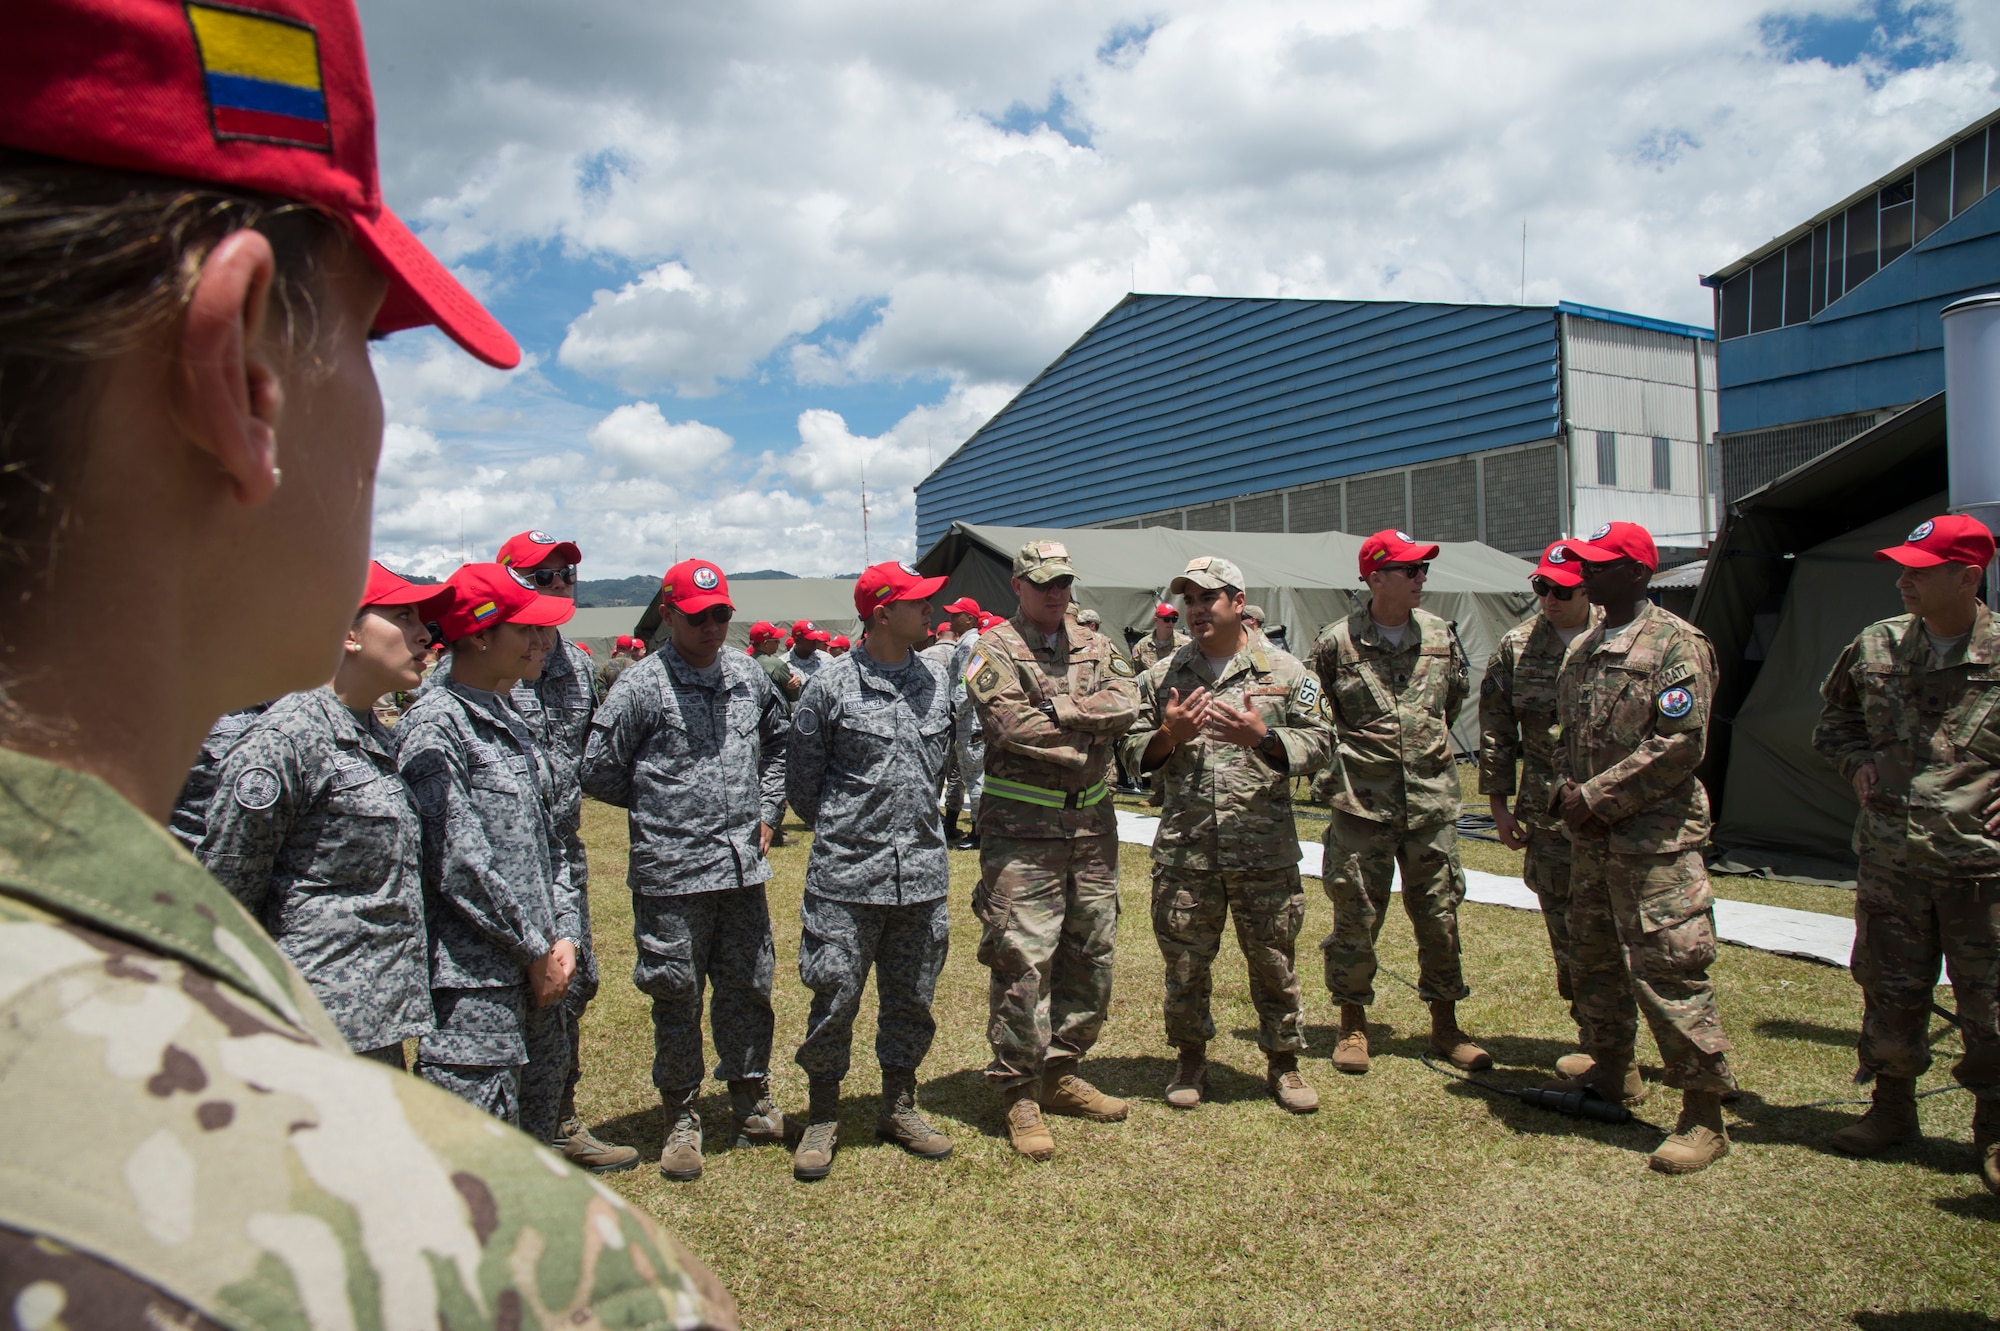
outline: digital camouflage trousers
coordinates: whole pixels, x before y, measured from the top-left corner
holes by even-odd
[[[421,1036],[415,1074],[546,1143],[554,1139],[559,1127],[560,1107],[571,1059],[563,1007],[560,1003],[534,1008],[526,985],[501,988],[433,990],[436,1029]]]
[[[1248,972],[1250,994],[1259,1018],[1258,1045],[1268,1053],[1305,1050],[1301,993],[1295,969],[1296,941],[1304,920],[1305,899],[1298,870],[1245,872],[1213,871],[1154,864],[1152,874],[1152,923],[1164,963],[1165,994],[1163,1008],[1166,1039],[1176,1045],[1205,1043],[1217,1035],[1211,1014],[1212,966],[1219,953],[1226,915],[1231,917]]]
[[[713,1076],[725,1081],[767,1076],[775,1024],[771,998],[775,959],[765,886],[758,885],[675,896],[634,895],[635,986],[651,999],[655,1041],[653,1081],[664,1097],[679,1097],[697,1089],[703,1081],[702,1017],[705,993],[713,986],[708,1019],[718,1061]]]
[[[795,1059],[812,1080],[842,1080],[849,1072],[854,1023],[871,968],[875,975],[878,1009],[876,1052],[879,1067],[915,1071],[929,1052],[936,1030],[932,1007],[937,981],[949,951],[949,907],[947,898],[899,905],[862,904],[806,894],[801,905],[800,979],[813,994],[806,1034]]]

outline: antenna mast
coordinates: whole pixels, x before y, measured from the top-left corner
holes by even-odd
[[[864,540],[864,566],[873,566],[869,532],[869,510],[865,474],[865,454],[861,461],[861,512]]]

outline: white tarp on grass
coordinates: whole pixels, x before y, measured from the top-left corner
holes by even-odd
[[[1782,955],[1796,956],[1847,967],[1852,949],[1855,928],[1850,918],[1745,902],[1717,899],[1714,904],[1717,932],[1722,941]],[[1539,912],[1539,900],[1522,880],[1469,869],[1465,871],[1468,901]],[[1159,819],[1119,809],[1117,813],[1120,842],[1152,847]],[[1304,876],[1321,878],[1323,847],[1317,841],[1301,843],[1299,869]]]

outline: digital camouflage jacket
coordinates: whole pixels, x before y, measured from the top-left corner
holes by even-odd
[[[1336,759],[1328,774],[1332,808],[1373,821],[1395,821],[1399,812],[1410,831],[1434,827],[1456,820],[1461,805],[1450,731],[1469,693],[1469,664],[1451,623],[1425,610],[1415,608],[1400,648],[1392,645],[1375,628],[1367,602],[1360,602],[1345,619],[1325,626],[1315,645],[1312,662],[1324,691],[1336,743]]]
[[[1153,776],[1164,785],[1163,817],[1151,852],[1157,863],[1203,870],[1266,871],[1297,863],[1299,841],[1291,801],[1291,779],[1317,771],[1330,759],[1333,741],[1317,677],[1293,656],[1263,644],[1236,653],[1212,685],[1196,670],[1197,649],[1190,644],[1146,672],[1140,681],[1140,719],[1122,742],[1127,771],[1141,772],[1145,750],[1159,731],[1162,704],[1171,689],[1185,697],[1202,687],[1221,703],[1256,712],[1284,745],[1285,771],[1276,770],[1256,751],[1201,735],[1176,747]]]
[[[1872,862],[1935,877],[2000,877],[2000,841],[1984,831],[1983,809],[2000,795],[2000,625],[1981,604],[1971,631],[1943,662],[1935,661],[1920,620],[1908,614],[1869,625],[1840,655],[1821,688],[1824,707],[1813,737],[1814,747],[1848,779],[1868,761],[1876,765],[1877,783],[1855,826],[1854,850]]]
[[[1702,759],[1716,673],[1712,648],[1703,634],[1671,613],[1642,600],[1632,622],[1609,632],[1599,623],[1570,647],[1558,681],[1558,705],[1561,733],[1556,753],[1554,782],[1578,781],[1588,806],[1608,827],[1609,850],[1623,854],[1658,854],[1698,847],[1706,841],[1711,824],[1707,796],[1694,772]],[[1583,835],[1603,839],[1606,833],[1586,831]]]
[[[269,704],[257,705],[223,715],[215,723],[204,740],[199,754],[177,799],[168,824],[169,830],[190,851],[196,850],[205,834],[207,810],[217,788],[217,776],[221,763],[235,743]]]
[[[17,1291],[41,1284],[39,1309],[61,1309],[63,1325],[424,1328],[551,1326],[734,1327],[730,1297],[645,1214],[528,1138],[422,1080],[350,1055],[308,987],[246,912],[163,831],[98,780],[0,750],[0,1120],[21,1126],[59,1115],[63,1130],[91,1143],[88,1151],[51,1151],[46,1134],[14,1130],[0,1142],[0,1263]]]

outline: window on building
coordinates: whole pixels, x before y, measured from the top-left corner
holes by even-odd
[[[1922,241],[1950,219],[1953,152],[1945,151],[1920,164],[1915,173],[1915,221],[1914,240]]]
[[[2000,133],[1989,127],[1987,137],[1988,143],[1986,167],[1986,188],[1989,193],[2000,188]]]
[[[1615,432],[1599,431],[1596,435],[1597,466],[1596,471],[1597,484],[1611,486],[1617,485],[1617,437]]]
[[[1751,310],[1750,331],[1756,334],[1782,326],[1784,308],[1783,304],[1785,263],[1785,253],[1781,251],[1768,256],[1751,269]]]
[[[1786,250],[1785,278],[1784,323],[1790,325],[1807,322],[1813,312],[1810,306],[1811,242],[1808,237],[1792,243]]]
[[[1656,491],[1671,491],[1673,487],[1672,482],[1672,465],[1670,441],[1666,438],[1655,436],[1652,440],[1652,488]]]
[[[1982,132],[1957,144],[1953,154],[1953,173],[1952,216],[1956,217],[1984,197],[1986,182],[1987,131]]]
[[[1883,267],[1909,250],[1913,244],[1915,185],[1914,176],[1908,176],[1880,191],[1879,254],[1876,267]],[[1854,286],[1850,280],[1849,290]]]
[[[1817,315],[1826,303],[1827,265],[1829,223],[1822,222],[1811,234],[1810,314]]]
[[[1843,264],[1846,242],[1846,214],[1842,213],[1828,220],[1828,261],[1825,303],[1829,304],[1838,299],[1843,291]]]
[[[1843,216],[1846,236],[1843,291],[1851,291],[1877,270],[1879,194],[1872,195],[1850,207]]]
[[[1718,326],[1720,339],[1729,339],[1744,336],[1749,332],[1750,276],[1747,270],[1725,282],[1718,295]]]

